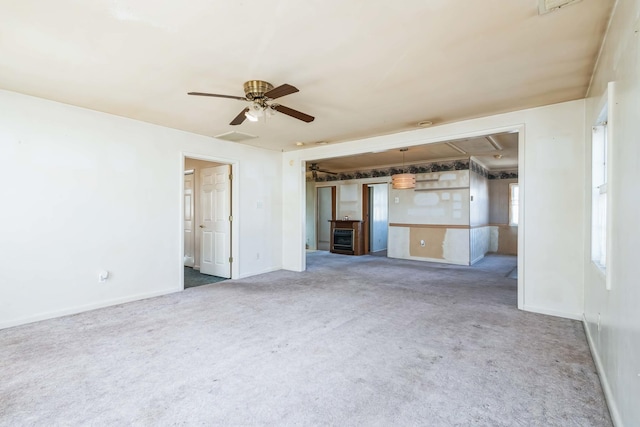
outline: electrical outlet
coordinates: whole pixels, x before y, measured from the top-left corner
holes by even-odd
[[[99,283],[103,283],[106,282],[109,277],[109,272],[105,270],[98,272],[98,281]]]
[[[424,246],[426,245],[424,240],[421,240],[420,242],[420,246],[422,247],[426,247]]]

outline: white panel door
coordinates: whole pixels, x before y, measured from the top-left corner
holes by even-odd
[[[194,184],[194,176],[192,172],[184,176],[184,266],[193,267],[195,263],[195,243],[193,226],[194,222],[193,214],[194,208],[194,200],[193,196]]]
[[[230,170],[228,165],[201,169],[200,176],[200,213],[201,217],[200,226],[202,234],[201,241],[200,273],[214,275],[220,277],[230,278],[231,267],[230,262],[230,182],[229,178]]]

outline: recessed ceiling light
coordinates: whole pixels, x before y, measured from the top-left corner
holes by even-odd
[[[500,159],[504,156],[501,154],[495,154],[493,157],[496,159]]]
[[[304,142],[296,142],[295,145],[298,146],[303,146],[305,145]]]
[[[424,120],[417,123],[417,126],[422,127],[428,127],[434,124],[433,123],[433,122],[429,120]]]

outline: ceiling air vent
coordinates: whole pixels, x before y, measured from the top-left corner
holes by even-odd
[[[545,14],[564,7],[581,1],[582,0],[539,0],[539,15]]]
[[[245,141],[245,140],[257,138],[257,136],[249,134],[233,131],[232,131],[218,135],[215,136],[215,138],[234,142],[238,142]]]

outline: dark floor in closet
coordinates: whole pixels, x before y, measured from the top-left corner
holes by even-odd
[[[202,274],[197,270],[184,266],[184,289],[220,282],[228,279],[216,276]]]

